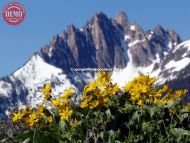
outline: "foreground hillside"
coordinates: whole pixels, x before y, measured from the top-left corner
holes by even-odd
[[[183,98],[187,95],[187,90],[173,90],[166,85],[160,86],[156,85],[156,78],[141,74],[126,84],[122,90],[118,85],[111,82],[111,75],[105,72],[100,72],[95,80],[84,87],[79,103],[78,105],[74,104],[77,95],[76,94],[74,88],[69,88],[58,97],[55,97],[52,91],[52,84],[48,83],[42,88],[43,98],[43,102],[34,108],[29,106],[22,109],[16,109],[11,113],[9,124],[5,125],[1,124],[1,130],[0,134],[1,142],[8,143],[16,143],[20,142],[27,143],[108,143],[116,142],[121,143],[149,143],[154,142],[161,143],[165,142],[172,143],[188,143],[190,139],[190,116],[190,104],[183,105],[182,102]]]

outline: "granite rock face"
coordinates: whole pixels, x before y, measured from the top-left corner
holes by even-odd
[[[85,68],[112,68],[116,67],[118,68],[122,68],[126,67],[129,59],[127,52],[129,50],[132,56],[132,60],[135,66],[142,66],[144,67],[149,66],[158,56],[161,60],[165,57],[163,53],[167,53],[182,41],[179,36],[173,29],[165,30],[159,25],[157,26],[153,30],[145,31],[143,29],[140,25],[136,23],[132,24],[129,21],[127,16],[124,12],[120,12],[116,15],[115,19],[111,19],[107,17],[104,13],[100,12],[96,14],[80,29],[75,28],[73,25],[67,27],[67,31],[59,35],[52,40],[52,42],[40,51],[40,54],[47,62],[63,69],[65,71],[69,73],[70,67]]]

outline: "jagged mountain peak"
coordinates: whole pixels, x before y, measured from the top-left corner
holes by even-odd
[[[155,34],[161,36],[159,35],[163,35],[165,32],[164,28],[160,25],[156,25],[155,29],[154,30]]]
[[[153,29],[154,35],[155,35],[161,39],[161,40],[165,41],[169,41],[171,42],[169,46],[171,47],[169,48],[173,48],[177,45],[182,42],[182,41],[178,33],[176,32],[171,28],[170,28],[167,30],[164,29],[161,25],[157,25],[154,30]]]
[[[97,12],[94,16],[93,15],[88,23],[87,21],[87,27],[89,28],[93,28],[95,26],[100,26],[104,23],[110,22],[110,20],[107,16],[107,15],[102,12]]]
[[[101,20],[108,20],[109,19],[106,14],[101,11],[99,12],[97,12],[92,18],[92,20],[96,20],[94,21]]]
[[[168,31],[170,38],[174,44],[174,46],[176,46],[180,43],[182,42],[182,41],[178,33],[171,28],[169,28]]]
[[[129,23],[128,17],[125,12],[122,11],[118,13],[117,14],[115,18],[115,20],[116,22],[124,27],[126,27],[130,24]]]
[[[145,32],[143,28],[137,23],[128,23],[128,18],[124,12],[119,12],[114,20],[120,25],[123,23],[124,25],[127,24],[127,26],[122,29],[118,28],[117,24],[115,25],[112,19],[110,19],[102,12],[97,12],[87,23],[84,27],[79,30],[73,25],[68,26],[67,31],[63,34],[62,38],[57,38],[57,42],[55,42],[49,46],[49,50],[41,50],[43,57],[46,57],[46,62],[52,61],[52,54],[56,54],[54,59],[52,63],[64,69],[66,67],[104,67],[113,67],[117,65],[117,67],[126,67],[128,59],[126,55],[128,46],[133,54],[132,58],[133,62],[136,66],[146,66],[152,63],[151,61],[155,59],[157,54],[160,60],[168,53],[170,49],[174,47],[181,42],[180,38],[176,32],[172,30],[165,30],[161,25],[157,25],[154,30],[150,30],[149,32]],[[60,62],[63,55],[69,62]],[[43,51],[50,51],[50,55],[46,53],[44,56]],[[65,56],[67,51],[69,56]],[[143,61],[141,57],[146,57]],[[88,62],[86,62],[86,58],[89,58]],[[113,59],[109,59],[108,57],[113,57]],[[87,54],[84,54],[84,50]],[[66,68],[65,71],[69,71]]]
[[[75,33],[76,29],[74,25],[72,24],[67,27],[67,32],[68,34],[72,34]]]

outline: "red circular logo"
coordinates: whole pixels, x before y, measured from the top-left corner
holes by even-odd
[[[23,22],[23,21],[25,17],[25,10],[24,8],[20,3],[16,2],[11,2],[9,3],[4,7],[2,15],[6,23],[10,24],[11,25],[17,25]]]

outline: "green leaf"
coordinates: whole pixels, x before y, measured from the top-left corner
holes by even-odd
[[[39,143],[40,142],[39,139],[39,132],[36,128],[34,131],[33,138],[33,143]]]
[[[18,140],[22,141],[27,139],[28,138],[32,138],[33,134],[33,132],[29,131],[25,131],[21,133],[15,135],[15,139]]]
[[[180,128],[173,128],[170,130],[174,135],[178,136],[182,136],[185,135],[190,136],[190,131]]]
[[[139,121],[140,120],[140,116],[139,111],[135,111],[135,112],[132,117],[133,122],[135,120]]]
[[[105,113],[106,113],[107,117],[110,118],[111,116],[111,112],[109,108],[108,108]]]
[[[65,131],[66,123],[66,121],[62,120],[60,120],[59,125],[59,127],[62,132]]]
[[[146,106],[146,109],[148,112],[151,118],[152,118],[157,111],[157,108],[152,106],[153,107],[148,106],[147,108]]]
[[[29,143],[31,140],[30,136],[29,138],[25,139],[22,143]]]

